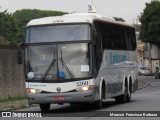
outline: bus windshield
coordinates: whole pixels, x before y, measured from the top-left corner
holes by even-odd
[[[48,26],[33,26],[28,28],[27,31],[27,36],[26,43],[35,43],[48,42],[52,42],[67,41],[84,40],[90,40],[90,26],[87,24],[72,24],[67,25],[56,25]]]
[[[65,79],[69,79],[86,78],[91,77],[92,73],[91,59],[90,48],[90,44],[88,43],[71,43],[67,44],[62,44],[46,45],[28,46],[26,52],[27,50],[26,62],[27,66],[26,71],[27,69],[26,73],[29,79],[29,76],[28,76],[30,73],[34,74],[32,79],[30,80],[52,80]]]

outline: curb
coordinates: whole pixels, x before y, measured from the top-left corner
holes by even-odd
[[[143,86],[139,87],[138,90],[145,88],[150,85],[147,81]]]

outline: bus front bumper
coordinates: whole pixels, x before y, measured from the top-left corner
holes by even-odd
[[[95,91],[93,90],[88,90],[90,91],[81,92],[77,92],[61,93],[40,93],[36,94],[30,93],[26,94],[28,95],[28,101],[30,105],[33,104],[45,104],[50,103],[48,104],[57,103],[71,103],[86,102],[93,102],[95,97]]]

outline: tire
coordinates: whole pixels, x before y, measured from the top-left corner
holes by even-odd
[[[99,109],[103,108],[103,102],[104,101],[100,100],[93,103],[93,108],[98,110]]]
[[[93,108],[95,109],[99,109],[103,108],[103,99],[105,99],[105,91],[104,87],[101,91],[101,99],[100,100],[93,103]]]
[[[129,85],[127,97],[127,102],[130,102],[131,100],[131,89]]]
[[[115,98],[116,102],[119,103],[126,103],[127,101],[127,97],[124,93],[123,95],[121,95]]]
[[[131,92],[129,88],[129,92],[127,86],[125,84],[125,89],[124,94],[117,97],[115,99],[117,103],[123,103],[130,102],[131,96]]]
[[[48,112],[50,108],[50,104],[40,104],[40,108],[42,112]]]
[[[70,105],[74,105],[72,106],[77,105],[78,105],[78,103],[70,103]]]

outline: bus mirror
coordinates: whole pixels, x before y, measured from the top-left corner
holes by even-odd
[[[18,64],[22,64],[22,52],[23,51],[19,50],[17,52],[17,62]]]
[[[18,64],[22,64],[22,48],[23,50],[25,45],[22,41],[22,43],[19,43],[18,47],[17,56],[17,62]]]
[[[18,50],[24,49],[25,48],[25,44],[26,43],[22,42],[18,44]]]

